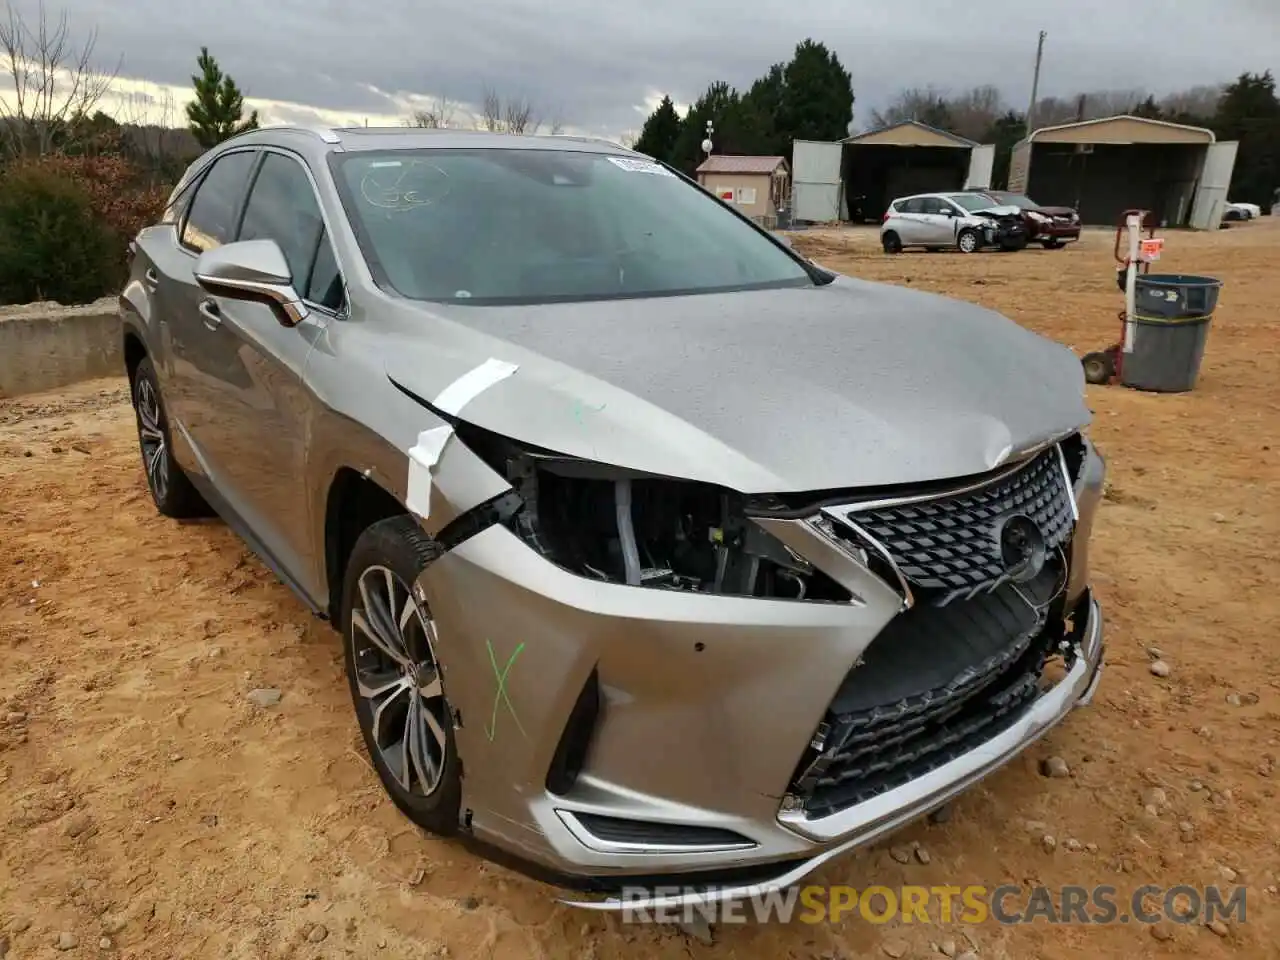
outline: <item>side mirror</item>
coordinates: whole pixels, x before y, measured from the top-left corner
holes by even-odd
[[[267,303],[273,306],[282,326],[294,327],[310,314],[295,286],[288,263],[278,244],[274,240],[264,239],[234,242],[202,253],[196,261],[194,273],[199,285],[212,294]]]

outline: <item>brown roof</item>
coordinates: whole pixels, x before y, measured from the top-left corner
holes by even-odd
[[[785,165],[787,160],[782,156],[763,156],[717,155],[713,154],[697,167],[697,173],[747,174],[772,174],[780,164]]]

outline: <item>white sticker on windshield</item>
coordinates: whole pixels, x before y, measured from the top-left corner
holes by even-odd
[[[370,169],[383,168],[397,168],[401,166],[401,161],[397,160],[389,160],[385,161],[374,161],[369,163],[368,168]]]
[[[609,161],[620,168],[629,172],[638,172],[670,177],[675,176],[668,169],[653,161],[610,156]]]

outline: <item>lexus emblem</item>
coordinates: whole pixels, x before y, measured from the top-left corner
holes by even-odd
[[[1045,539],[1038,526],[1026,515],[1018,514],[1008,518],[1000,528],[998,539],[1002,564],[1007,575],[1015,582],[1026,582],[1035,578],[1043,569],[1047,553]]]

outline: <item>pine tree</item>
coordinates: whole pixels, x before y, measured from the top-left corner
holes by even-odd
[[[647,119],[635,144],[636,150],[662,162],[672,163],[677,142],[681,129],[681,120],[669,96],[664,96],[658,106]]]
[[[806,39],[797,45],[793,57],[783,69],[783,87],[777,122],[777,133],[787,144],[796,139],[827,141],[841,140],[848,135],[848,126],[851,121],[854,98],[850,72],[845,69],[836,54],[821,43]]]
[[[1275,78],[1269,70],[1261,74],[1244,73],[1224,91],[1212,124],[1219,141],[1238,140],[1239,146],[1228,199],[1239,202],[1253,202],[1265,207],[1270,204],[1275,190],[1280,187],[1280,99],[1277,95]]]
[[[197,62],[202,74],[191,76],[196,98],[187,104],[186,111],[191,132],[200,145],[208,149],[237,134],[258,127],[258,115],[255,109],[246,120],[242,120],[244,105],[243,95],[231,77],[223,74],[215,58],[209,54],[207,47],[202,47]]]

